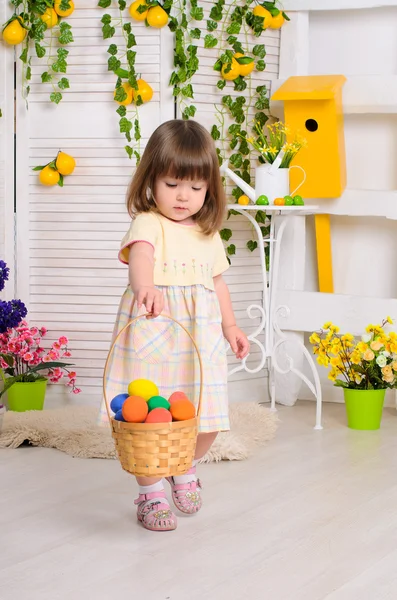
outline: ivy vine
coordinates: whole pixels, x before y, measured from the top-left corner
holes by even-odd
[[[62,13],[72,14],[74,8],[72,0],[10,0],[15,10],[14,15],[3,25],[3,38],[7,41],[7,27],[15,25],[16,20],[23,30],[20,41],[23,45],[23,49],[19,57],[23,64],[22,79],[22,95],[26,101],[29,94],[32,71],[31,64],[33,46],[36,57],[45,60],[46,64],[45,70],[41,74],[42,83],[50,83],[52,88],[50,95],[50,100],[57,104],[62,100],[62,92],[70,87],[69,79],[62,75],[67,73],[67,59],[69,52],[64,46],[73,42],[72,26],[63,20]],[[16,45],[16,42],[11,40],[7,43]],[[49,37],[45,35],[48,28],[50,32]]]

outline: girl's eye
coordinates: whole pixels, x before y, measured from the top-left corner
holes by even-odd
[[[192,189],[195,191],[200,191],[201,189],[202,188],[197,188],[193,187]]]
[[[174,184],[166,183],[166,186],[171,188],[175,188],[177,185],[178,184]]]

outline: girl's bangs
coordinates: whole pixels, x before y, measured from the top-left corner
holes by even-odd
[[[187,147],[188,148],[179,148],[174,151],[170,147],[160,161],[159,170],[160,176],[168,176],[177,179],[186,179],[194,181],[203,181],[210,182],[212,171],[212,163],[210,153],[199,151],[195,149]]]

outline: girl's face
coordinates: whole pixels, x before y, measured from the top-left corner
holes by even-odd
[[[156,179],[154,193],[154,197],[158,210],[166,217],[174,221],[183,222],[187,225],[194,223],[193,216],[200,211],[204,203],[208,186],[206,181],[187,180],[187,179],[182,180],[167,176],[162,176]]]

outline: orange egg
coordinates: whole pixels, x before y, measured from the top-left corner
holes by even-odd
[[[170,411],[172,415],[174,421],[180,421],[189,420],[194,418],[196,414],[195,406],[188,400],[180,400],[170,405]]]
[[[125,401],[122,406],[122,414],[125,421],[133,423],[140,423],[144,422],[148,414],[148,404],[142,397],[138,396],[129,396]]]
[[[178,401],[183,400],[188,400],[188,399],[185,393],[180,391],[176,391],[170,396],[168,400],[170,404],[172,404]]]
[[[154,409],[150,411],[146,418],[145,423],[166,423],[172,421],[172,417],[171,412],[164,408],[160,407]]]
[[[274,205],[279,206],[284,206],[285,204],[285,199],[281,197],[274,199]]]

